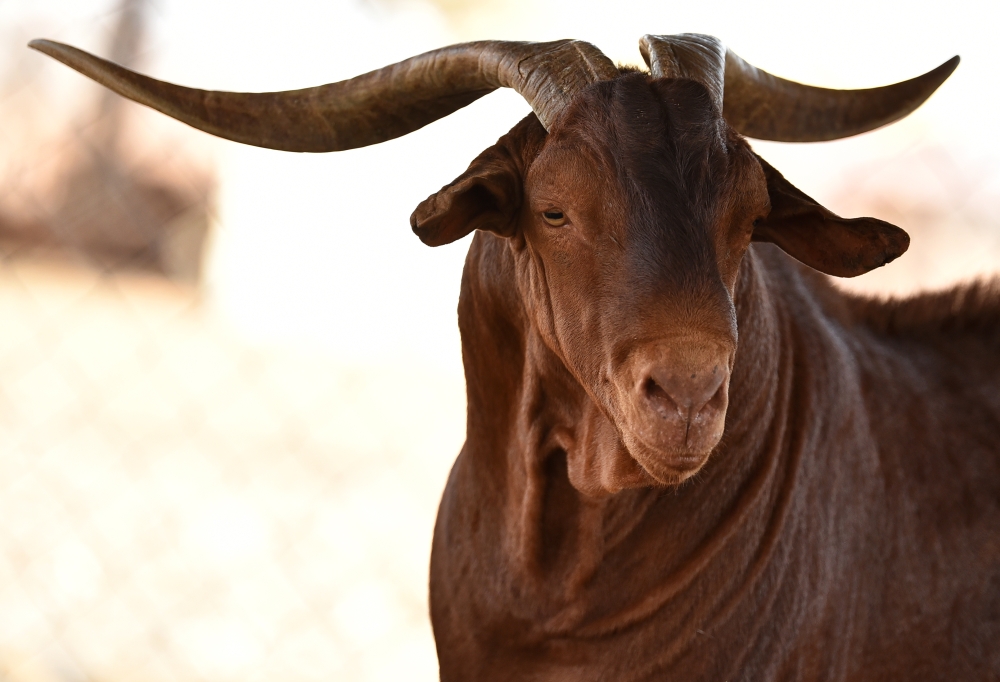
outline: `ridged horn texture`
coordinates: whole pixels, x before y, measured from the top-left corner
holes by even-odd
[[[47,40],[33,40],[29,46],[52,57],[123,96],[150,107],[213,135],[259,147],[300,152],[340,151],[379,143],[410,133],[465,106],[499,87],[511,87],[525,98],[547,130],[555,122],[576,93],[595,81],[614,78],[619,72],[612,62],[595,47],[583,41],[563,40],[545,43],[486,41],[454,45],[425,53],[348,80],[300,90],[266,93],[238,93],[199,90],[152,79],[67,45]]]
[[[872,89],[842,90],[814,87],[776,77],[747,63],[714,37],[695,34],[682,34],[673,36],[646,35],[640,41],[640,50],[654,77],[684,77],[702,82],[722,105],[723,114],[730,125],[746,136],[759,139],[792,142],[824,141],[843,138],[869,131],[904,117],[921,105],[954,71],[960,61],[958,55],[926,74],[904,82]]]
[[[653,76],[657,78],[684,78],[702,83],[709,91],[719,111],[723,111],[726,58],[726,49],[720,40],[712,36],[696,34],[681,34],[673,36],[661,36],[645,35],[640,40],[640,51]]]

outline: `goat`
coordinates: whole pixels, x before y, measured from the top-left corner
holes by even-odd
[[[845,137],[892,122],[918,107],[956,68],[958,57],[911,81],[864,91],[833,91],[796,84],[757,70],[709,35],[645,36],[639,45],[650,72],[617,68],[596,48],[584,42],[523,43],[481,42],[446,47],[343,82],[294,92],[255,94],[204,92],[155,81],[67,46],[40,40],[31,45],[124,95],[215,135],[268,148],[317,152],[366,146],[409,133],[500,87],[513,87],[534,111],[473,161],[467,172],[419,205],[410,220],[413,231],[428,245],[446,244],[477,230],[466,262],[458,308],[468,397],[467,440],[448,479],[435,529],[430,578],[431,612],[443,680],[777,680],[998,679],[1000,671],[1000,290],[984,284],[892,303],[839,294],[823,275],[857,276],[901,256],[910,241],[904,230],[874,218],[842,219],[801,192],[752,150],[744,137],[805,142]]]

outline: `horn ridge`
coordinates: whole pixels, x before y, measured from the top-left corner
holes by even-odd
[[[838,90],[806,85],[774,76],[748,63],[714,37],[695,34],[664,35],[646,35],[640,41],[640,51],[654,77],[688,78],[703,83],[716,99],[728,123],[743,135],[759,139],[790,142],[826,141],[843,138],[869,131],[903,118],[925,102],[957,67],[960,60],[957,56],[921,76],[895,84],[870,89]]]
[[[453,45],[419,55],[344,81],[299,90],[264,93],[239,93],[203,90],[176,85],[145,76],[70,46],[47,40],[33,40],[28,46],[60,61],[123,96],[153,108],[210,134],[255,146],[298,152],[338,151],[371,145],[399,137],[448,115],[500,87],[511,87],[524,96],[546,128],[552,125],[575,94],[595,80],[614,77],[619,72],[610,60],[588,42],[565,40],[543,43],[488,41]]]
[[[669,36],[645,35],[640,40],[640,51],[654,78],[684,78],[697,81],[707,88],[719,111],[723,111],[724,97],[724,85],[726,48],[717,37],[699,34],[679,34]]]

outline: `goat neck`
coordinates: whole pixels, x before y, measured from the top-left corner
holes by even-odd
[[[452,637],[471,605],[479,620],[490,622],[497,650],[536,648],[552,661],[560,660],[551,649],[563,638],[585,638],[594,659],[629,626],[653,623],[638,640],[650,648],[649,665],[674,665],[697,650],[698,639],[713,627],[754,632],[780,614],[788,621],[795,597],[776,593],[782,576],[773,572],[795,548],[784,530],[788,511],[804,498],[796,492],[803,433],[792,417],[791,404],[808,402],[808,378],[797,375],[797,339],[783,300],[772,289],[787,285],[761,266],[756,251],[775,251],[769,246],[752,248],[741,267],[736,300],[741,336],[732,382],[732,402],[722,443],[696,477],[676,487],[645,486],[602,497],[586,496],[571,485],[569,470],[579,458],[600,458],[604,450],[625,448],[617,431],[533,329],[513,287],[514,263],[506,240],[480,233],[474,241],[466,264],[459,310],[469,401],[468,440],[448,482],[436,531],[431,585],[436,633],[442,664],[455,656]],[[474,572],[490,583],[471,592],[457,574]],[[757,602],[757,609],[732,609],[742,599]],[[769,254],[785,263],[784,270],[798,272],[782,255]]]

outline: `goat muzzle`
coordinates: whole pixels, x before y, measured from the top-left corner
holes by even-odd
[[[625,373],[628,381],[626,420],[623,431],[623,439],[633,457],[655,478],[664,483],[677,483],[693,475],[705,462],[722,437],[727,409],[732,351],[712,344],[690,344],[688,349],[673,346],[659,347],[632,362]]]

